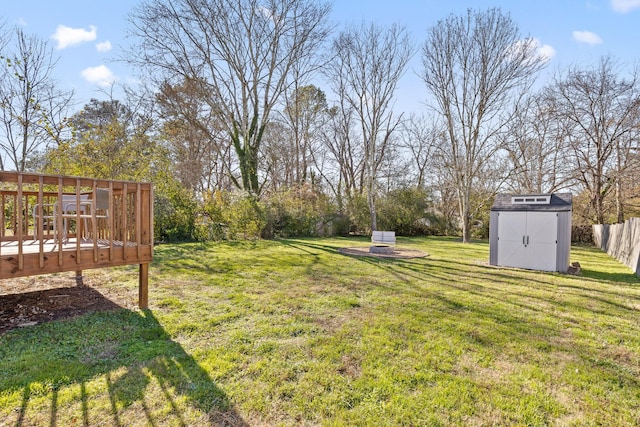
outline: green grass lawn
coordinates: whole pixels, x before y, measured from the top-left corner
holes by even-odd
[[[640,280],[621,264],[594,248],[572,247],[571,260],[582,264],[583,277],[489,267],[487,242],[467,244],[444,238],[399,238],[398,245],[427,252],[430,257],[405,260],[349,257],[336,252],[339,247],[368,244],[364,239],[308,239],[157,246],[150,274],[150,310],[116,310],[12,331],[0,337],[0,426],[111,425],[117,426],[298,425],[426,426],[533,425],[640,425]],[[137,268],[88,271],[99,282],[98,291],[136,301]]]

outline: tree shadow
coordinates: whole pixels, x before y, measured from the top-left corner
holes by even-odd
[[[105,415],[105,409],[92,408],[92,402],[96,378],[103,379],[108,397],[110,424],[118,426],[128,426],[129,408],[137,404],[137,415],[146,418],[147,425],[159,425],[171,417],[173,425],[188,425],[189,421],[185,418],[185,406],[197,409],[205,417],[201,420],[205,425],[228,426],[244,426],[248,425],[236,411],[224,392],[209,375],[164,329],[151,310],[136,312],[123,309],[89,314],[62,322],[53,322],[8,333],[0,337],[0,395],[20,395],[21,403],[14,408],[15,419],[6,421],[17,427],[31,425],[28,409],[33,399],[41,399],[44,393],[50,400],[49,426],[59,425],[59,390],[79,386],[79,399],[77,419],[85,426],[90,425],[90,419]],[[162,419],[151,409],[164,406]],[[151,382],[155,391],[149,395]]]
[[[602,281],[615,282],[616,285],[632,285],[637,286],[640,282],[640,278],[636,274],[632,272],[626,273],[615,273],[604,271],[597,270],[596,268],[582,267],[582,277],[590,279],[594,279],[598,281]]]

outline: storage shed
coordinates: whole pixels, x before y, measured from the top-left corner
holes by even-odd
[[[515,267],[535,270],[567,272],[570,259],[572,203],[572,195],[568,193],[526,195],[498,194],[490,213],[490,265]]]

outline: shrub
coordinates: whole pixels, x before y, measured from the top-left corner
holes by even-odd
[[[179,189],[168,194],[164,194],[156,193],[154,200],[154,235],[157,240],[169,242],[193,240],[196,238],[196,217],[198,209],[198,205],[196,202],[185,189]]]
[[[197,224],[199,240],[216,241],[229,239],[229,230],[227,222],[228,218],[224,213],[231,209],[231,193],[217,190],[213,192],[205,193],[202,209],[202,213]]]
[[[236,197],[232,197],[231,205],[229,210],[225,212],[226,222],[229,232],[231,238],[257,239],[261,237],[264,227],[266,223],[264,207],[255,197],[244,195],[236,195]]]
[[[571,237],[572,243],[579,243],[592,244],[594,243],[593,234],[593,227],[590,225],[573,225],[572,228]]]
[[[262,235],[269,237],[327,236],[333,235],[333,220],[335,216],[335,208],[326,195],[314,189],[307,184],[281,192],[272,194],[267,201],[268,222]]]
[[[345,213],[349,222],[349,233],[358,234],[368,234],[371,230],[371,218],[368,203],[365,194],[356,194],[347,198],[346,209]]]
[[[238,192],[217,191],[205,196],[203,214],[201,218],[199,235],[203,238],[209,240],[236,239],[236,238],[257,239],[261,236],[266,223],[264,205],[254,197]]]
[[[411,235],[424,234],[426,222],[428,205],[428,196],[425,190],[415,188],[402,188],[389,191],[384,197],[380,198],[377,204],[377,225],[380,230],[394,230],[396,234],[405,235]]]
[[[415,235],[436,236],[448,236],[457,234],[457,229],[455,225],[443,215],[430,212],[427,212],[424,217],[418,220],[413,226]]]

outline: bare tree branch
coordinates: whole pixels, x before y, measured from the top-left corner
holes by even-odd
[[[358,27],[350,27],[341,32],[333,42],[332,51],[334,59],[326,68],[325,73],[330,80],[335,92],[341,99],[342,104],[356,115],[360,129],[360,136],[364,150],[364,175],[371,218],[371,230],[377,230],[375,203],[376,188],[375,182],[393,132],[400,122],[401,116],[393,113],[394,94],[399,80],[405,71],[408,62],[414,53],[411,41],[404,27],[396,25],[386,28],[373,24],[367,25],[363,23]]]
[[[638,145],[638,119],[640,115],[640,76],[638,68],[634,68],[628,78],[621,78],[615,60],[610,57],[603,57],[595,67],[588,69],[570,68],[565,78],[556,78],[553,88],[558,104],[556,115],[566,126],[565,136],[570,148],[574,171],[574,177],[589,194],[591,207],[595,214],[594,220],[601,224],[606,221],[604,203],[610,193],[614,193],[616,200],[616,219],[620,222],[624,220],[622,184],[625,180],[625,173],[636,158],[632,152]]]
[[[57,90],[52,75],[57,61],[47,43],[35,36],[28,36],[19,28],[15,28],[15,49],[7,53],[6,60],[1,66],[6,67],[0,75],[0,149],[3,153],[2,168],[12,167],[19,171],[25,171],[31,158],[52,142],[58,143],[67,125],[67,113],[72,101],[73,92],[64,92]]]
[[[442,147],[456,188],[464,243],[470,240],[471,213],[471,194],[479,177],[495,159],[499,146],[497,137],[511,119],[505,112],[523,95],[531,83],[531,79],[545,64],[545,58],[537,54],[535,40],[521,37],[517,26],[508,14],[503,14],[498,8],[485,11],[469,11],[463,16],[450,16],[429,29],[427,39],[422,48],[423,70],[422,77],[432,97],[435,109],[445,122],[447,129],[448,145]]]
[[[262,185],[259,181],[259,150],[265,128],[275,107],[281,100],[286,88],[291,84],[291,70],[296,67],[298,77],[314,71],[319,65],[316,54],[328,35],[329,29],[326,22],[330,9],[329,5],[309,0],[148,0],[139,6],[131,17],[132,28],[131,33],[138,41],[128,56],[129,62],[151,70],[161,81],[180,81],[187,79],[201,83],[200,90],[231,140],[236,154],[241,176],[242,187],[250,194],[259,195]]]

